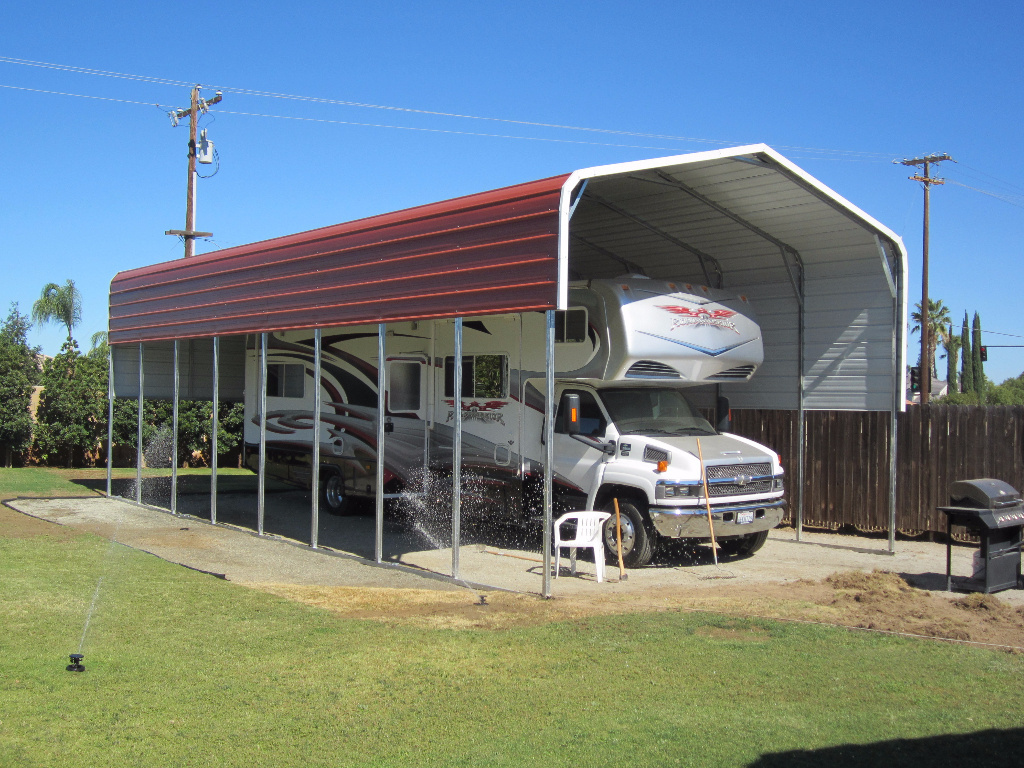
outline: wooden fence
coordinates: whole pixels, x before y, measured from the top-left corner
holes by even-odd
[[[902,533],[945,532],[945,518],[935,508],[949,503],[948,486],[956,480],[985,477],[998,478],[1024,491],[1024,406],[967,406],[929,405],[911,407],[897,416],[896,527]],[[888,530],[890,414],[881,412],[807,411],[805,417],[804,525],[832,529],[849,526],[865,532]],[[770,446],[781,455],[787,474],[787,495],[793,516],[798,462],[798,413],[794,411],[734,410],[733,419],[734,432]]]

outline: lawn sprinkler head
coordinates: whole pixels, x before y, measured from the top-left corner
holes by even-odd
[[[486,595],[479,595],[479,600],[478,605],[484,606],[488,604],[487,601]]]
[[[81,663],[84,654],[74,653],[69,655],[71,663],[65,669],[70,672],[84,672],[85,668]]]

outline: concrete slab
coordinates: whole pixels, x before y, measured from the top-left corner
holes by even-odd
[[[189,567],[220,574],[233,581],[305,585],[437,589],[460,589],[464,586],[450,582],[452,555],[443,521],[434,526],[423,521],[386,522],[384,533],[384,566],[373,563],[374,519],[372,514],[341,517],[322,515],[318,532],[321,549],[309,548],[310,523],[308,495],[294,490],[268,498],[265,521],[266,536],[256,536],[251,529],[257,524],[252,500],[242,496],[218,500],[218,520],[231,523],[214,525],[191,515],[172,516],[168,512],[117,499],[19,499],[7,505],[26,514],[89,531]],[[904,575],[915,587],[945,594],[946,545],[920,541],[898,541],[895,555],[888,553],[885,539],[806,532],[798,543],[792,528],[775,529],[760,552],[746,559],[724,559],[716,567],[708,547],[665,547],[650,566],[628,570],[628,580],[619,580],[617,566],[607,566],[605,583],[595,583],[593,563],[580,558],[577,576],[570,576],[565,559],[559,578],[552,580],[555,597],[610,595],[618,599],[651,591],[676,590],[683,592],[724,585],[782,584],[802,579],[818,580],[841,570],[890,570]],[[539,535],[521,542],[506,529],[484,529],[468,526],[459,553],[461,578],[472,584],[539,595],[543,577]],[[970,575],[974,546],[953,547],[953,575]],[[1011,605],[1024,605],[1024,589],[1000,592],[1000,598]],[[178,509],[190,507],[187,499]]]

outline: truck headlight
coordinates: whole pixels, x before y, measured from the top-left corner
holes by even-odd
[[[783,476],[778,476],[773,479],[773,490],[778,491],[783,490]]]
[[[661,482],[656,485],[656,498],[661,499],[671,499],[695,496],[699,495],[699,486],[691,484],[664,482]]]

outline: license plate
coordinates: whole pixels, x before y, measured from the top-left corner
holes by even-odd
[[[753,522],[754,518],[754,511],[752,510],[750,511],[744,511],[738,512],[736,520],[736,524],[749,524]]]

